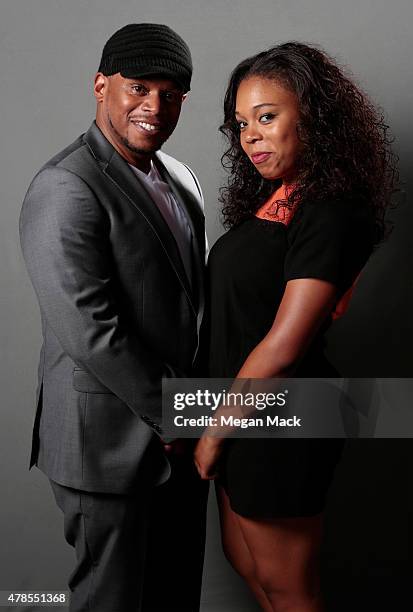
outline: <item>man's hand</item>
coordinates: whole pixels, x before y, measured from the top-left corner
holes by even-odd
[[[194,456],[195,465],[201,478],[207,480],[212,480],[216,478],[218,474],[216,469],[217,463],[222,451],[222,446],[225,439],[203,435],[200,439],[195,449]]]
[[[173,454],[181,456],[188,452],[188,445],[186,439],[177,439],[167,443],[163,442],[165,452],[168,454]]]

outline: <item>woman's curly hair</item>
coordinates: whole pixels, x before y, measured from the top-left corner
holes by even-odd
[[[220,200],[223,204],[224,226],[230,227],[253,215],[278,187],[282,181],[263,179],[241,148],[238,124],[235,119],[236,92],[242,80],[252,76],[259,76],[276,81],[294,93],[298,99],[300,119],[297,125],[297,133],[304,146],[300,156],[297,179],[286,200],[276,202],[290,208],[299,202],[332,199],[352,194],[372,208],[375,214],[378,243],[386,236],[388,227],[385,217],[386,210],[391,204],[398,179],[397,158],[392,151],[388,128],[383,115],[353,81],[325,52],[303,43],[292,41],[273,47],[241,62],[231,75],[224,101],[224,121],[219,130],[229,139],[229,147],[222,156],[222,164],[229,172],[228,184],[221,189]]]

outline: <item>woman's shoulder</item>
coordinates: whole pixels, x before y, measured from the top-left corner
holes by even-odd
[[[302,224],[318,225],[327,228],[331,226],[332,229],[337,226],[348,226],[353,224],[368,228],[374,223],[374,214],[372,208],[364,197],[351,193],[336,197],[310,200],[298,205],[290,225],[292,230]]]
[[[290,246],[294,245],[304,251],[308,249],[317,249],[320,253],[324,251],[335,251],[337,255],[346,251],[369,253],[373,250],[376,239],[376,222],[373,209],[363,198],[353,194],[349,194],[342,197],[309,201],[298,207],[288,229],[288,242]]]
[[[288,238],[288,248],[285,267],[285,276],[286,280],[308,277],[330,281],[342,289],[347,289],[365,264],[373,249],[375,231],[374,218],[368,205],[359,198],[346,196],[338,198],[307,202],[297,212],[290,226]]]
[[[321,214],[331,215],[334,214],[345,214],[349,215],[357,213],[357,211],[365,211],[370,209],[369,204],[365,197],[354,192],[340,195],[322,198],[316,198],[305,201],[302,206],[303,209],[307,208],[313,210],[318,209]]]

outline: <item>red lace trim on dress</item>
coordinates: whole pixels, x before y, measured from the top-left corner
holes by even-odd
[[[287,186],[281,185],[260,208],[254,215],[259,218],[271,221],[278,222],[288,225],[293,217],[296,208],[290,208],[282,204],[277,204],[277,200],[286,200],[289,194],[293,190],[294,186]]]

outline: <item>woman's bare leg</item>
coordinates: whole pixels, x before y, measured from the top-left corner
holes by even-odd
[[[238,515],[231,509],[228,498],[222,486],[217,485],[216,490],[220,519],[222,543],[225,555],[232,566],[245,581],[253,593],[258,603],[265,612],[273,612],[273,607],[265,592],[260,585],[256,577],[254,560],[249,551],[239,524]]]
[[[258,520],[245,518],[238,515],[238,525],[244,537],[244,541],[252,557],[257,581],[271,603],[273,612],[323,612],[323,605],[320,589],[319,566],[319,556],[322,533],[322,514],[313,517],[291,518],[282,518],[267,520]]]

